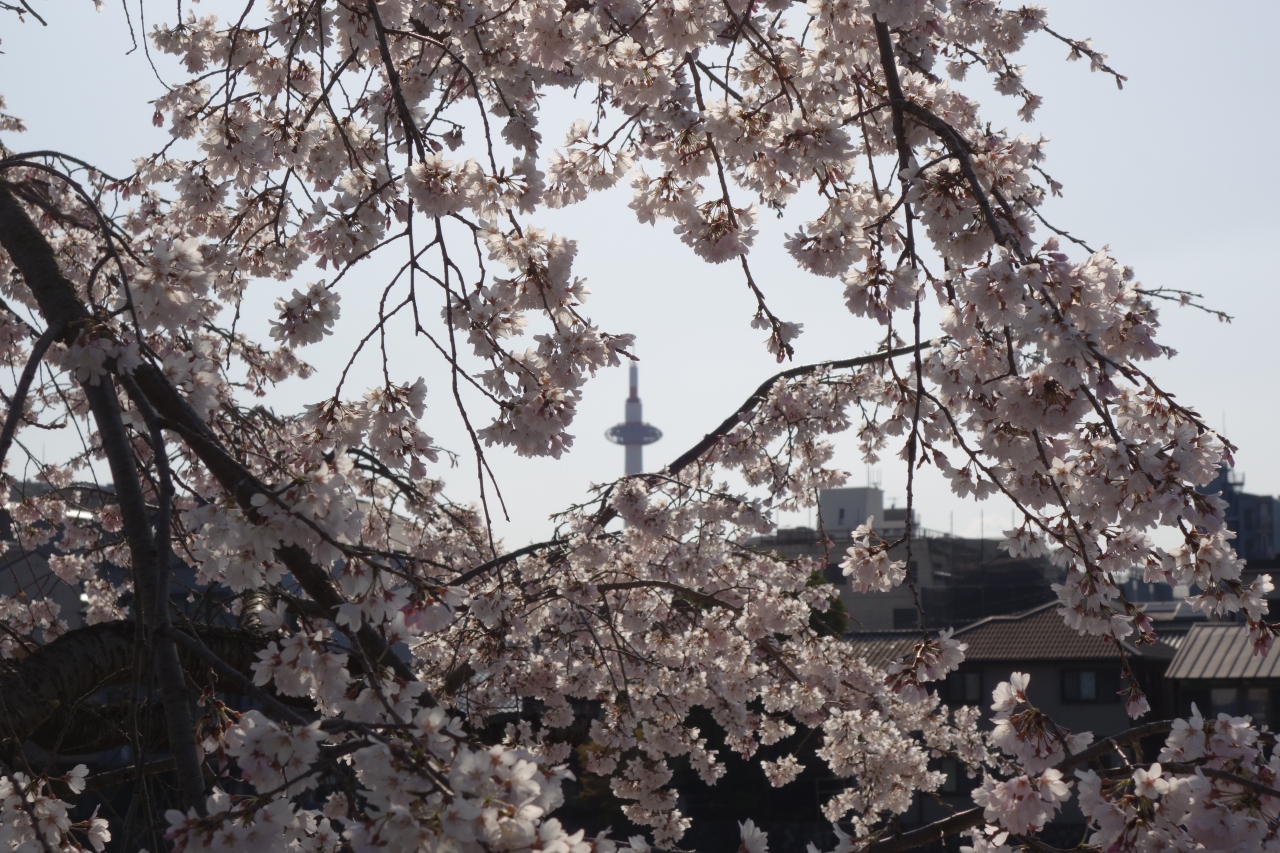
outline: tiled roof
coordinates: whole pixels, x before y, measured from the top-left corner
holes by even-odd
[[[1183,599],[1173,601],[1165,601],[1147,602],[1142,605],[1142,609],[1150,619],[1158,625],[1163,622],[1186,623],[1203,622],[1207,620],[1207,615]]]
[[[847,638],[861,653],[863,658],[868,664],[881,667],[900,659],[910,652],[921,635],[918,630],[902,630],[904,631],[856,633]]]
[[[955,638],[969,645],[965,655],[968,661],[1005,661],[1115,659],[1121,657],[1116,643],[1108,643],[1098,636],[1082,635],[1064,623],[1056,602],[1050,602],[1021,614],[990,617],[955,631]],[[1138,650],[1126,644],[1126,651],[1131,654],[1141,654]]]
[[[1116,660],[1121,654],[1115,643],[1105,643],[1101,637],[1081,635],[1066,625],[1057,609],[1057,602],[1049,602],[1032,610],[1009,616],[991,616],[955,631],[955,638],[970,645],[965,652],[965,661],[1061,661]],[[868,663],[879,665],[897,660],[909,652],[920,631],[904,630],[849,635],[849,639],[863,652]],[[1163,643],[1138,649],[1124,642],[1125,652],[1136,657],[1170,658],[1175,650]]]
[[[1268,679],[1280,679],[1280,646],[1274,646],[1265,657],[1254,656],[1247,626],[1240,624],[1201,624],[1192,626],[1166,673],[1167,678],[1182,680],[1241,679],[1249,678]]]
[[[1111,643],[1098,636],[1082,635],[1064,623],[1056,602],[1050,602],[1023,613],[989,617],[956,630],[954,638],[969,645],[964,655],[967,662],[1006,662],[1120,659],[1120,646],[1128,656],[1169,660],[1185,642],[1180,632],[1161,632],[1159,641],[1154,645],[1139,647],[1127,642]],[[909,652],[921,633],[916,630],[857,633],[850,634],[848,639],[861,649],[865,659],[874,665],[882,665],[901,658]]]

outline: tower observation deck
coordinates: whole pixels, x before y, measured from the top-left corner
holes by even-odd
[[[608,440],[625,447],[625,474],[638,474],[643,472],[642,450],[644,446],[658,441],[663,435],[659,429],[643,422],[641,401],[638,396],[638,368],[633,364],[630,368],[630,394],[626,402],[625,421],[610,428],[605,435]]]

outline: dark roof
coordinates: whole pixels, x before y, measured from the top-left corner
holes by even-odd
[[[863,659],[872,666],[882,667],[901,659],[911,651],[914,645],[921,637],[919,629],[877,632],[860,632],[849,635],[848,640],[861,651]]]
[[[1145,614],[1155,623],[1181,623],[1187,626],[1196,622],[1204,622],[1208,620],[1208,615],[1183,598],[1178,600],[1141,602],[1140,606]]]
[[[1280,679],[1280,646],[1274,646],[1265,657],[1255,656],[1246,624],[1194,624],[1166,672],[1166,678],[1182,680],[1244,679]]]
[[[1064,624],[1057,602],[1053,601],[1020,614],[987,618],[955,631],[955,638],[969,645],[965,655],[968,661],[1015,661],[1079,659],[1117,659],[1121,656],[1117,644],[1105,642],[1102,637],[1082,634]],[[1136,648],[1125,643],[1127,653],[1140,654]]]
[[[1066,625],[1058,608],[1058,602],[1054,601],[1018,614],[987,617],[955,631],[954,638],[969,645],[964,655],[967,662],[985,662],[1120,659],[1120,645],[1128,656],[1167,659],[1174,655],[1173,645],[1161,642],[1139,648],[1128,642],[1106,642],[1101,636],[1083,635]],[[852,633],[848,639],[862,650],[866,660],[873,664],[884,664],[901,658],[910,651],[920,633],[911,631]]]

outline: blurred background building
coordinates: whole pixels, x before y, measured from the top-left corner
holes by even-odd
[[[1049,585],[1060,580],[1064,573],[1045,558],[1013,558],[999,548],[1000,540],[964,538],[922,527],[915,518],[909,557],[905,542],[890,549],[891,559],[908,561],[908,570],[917,588],[925,615],[922,626],[911,588],[905,583],[888,593],[858,593],[851,588],[840,566],[857,527],[871,521],[877,536],[891,543],[903,537],[908,511],[895,507],[885,508],[883,491],[876,487],[825,489],[819,496],[820,530],[809,527],[781,528],[772,535],[752,540],[754,545],[787,558],[812,557],[824,566],[825,580],[839,588],[852,632],[957,626],[987,617],[1026,610],[1055,598]]]

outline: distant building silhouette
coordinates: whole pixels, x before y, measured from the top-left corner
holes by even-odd
[[[642,454],[643,446],[654,443],[663,436],[658,428],[643,422],[642,405],[638,395],[638,367],[633,364],[630,368],[630,393],[626,402],[624,422],[614,426],[606,431],[606,438],[613,443],[623,445],[625,449],[625,474],[638,474],[643,472],[643,461]]]
[[[1000,540],[962,538],[921,528],[915,518],[908,569],[920,594],[927,629],[964,625],[986,617],[1024,611],[1056,598],[1049,585],[1062,579],[1063,571],[1044,558],[1014,558],[999,548]],[[877,631],[919,627],[919,616],[910,586],[904,584],[888,593],[854,593],[839,565],[852,542],[853,531],[871,519],[877,536],[890,543],[902,538],[907,524],[907,511],[902,508],[883,508],[883,490],[873,487],[821,490],[819,497],[821,531],[806,527],[778,529],[774,534],[752,540],[753,546],[791,558],[806,556],[819,560],[827,581],[838,587],[848,615],[850,631]],[[890,549],[890,558],[907,560],[905,543]]]
[[[1244,491],[1244,477],[1223,465],[1214,481],[1199,490],[1203,493],[1210,495],[1219,493],[1228,504],[1225,515],[1228,528],[1237,534],[1234,544],[1237,554],[1247,561],[1272,560],[1280,556],[1280,502],[1273,496],[1251,494]]]

